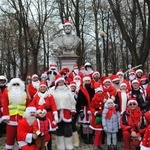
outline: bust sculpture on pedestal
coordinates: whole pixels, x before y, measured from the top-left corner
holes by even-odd
[[[72,28],[73,24],[68,20],[66,20],[63,25],[64,29],[65,35],[63,35],[55,39],[55,41],[59,48],[63,53],[64,54],[75,54],[75,52],[78,47],[81,43],[81,39],[77,36],[76,35],[72,35]]]

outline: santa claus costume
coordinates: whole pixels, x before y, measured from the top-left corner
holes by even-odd
[[[93,87],[95,83],[98,83],[100,86],[101,82],[100,77],[100,73],[98,71],[94,71],[92,74],[92,79],[91,80]]]
[[[79,71],[79,66],[78,68],[77,64],[75,64],[73,65],[73,69],[68,75],[68,77],[72,79],[71,80],[73,80],[73,78],[77,75],[81,77],[82,79],[83,75],[82,72]]]
[[[138,104],[135,98],[130,98],[128,101],[127,105],[126,110],[122,115],[120,120],[121,128],[122,128],[123,140],[125,146],[125,150],[131,150],[131,146],[130,143],[138,149],[139,149],[140,142],[142,137],[145,130],[146,124],[145,119],[142,118],[144,117],[141,110],[138,106]]]
[[[3,100],[2,107],[3,105],[3,115],[2,120],[7,123],[6,130],[6,144],[5,148],[10,150],[12,149],[15,142],[15,141],[17,134],[17,128],[19,120],[21,119],[24,112],[26,108],[26,107],[29,103],[27,99],[26,93],[25,90],[25,85],[23,81],[19,78],[13,78],[7,86],[8,86],[7,90],[4,91]]]
[[[28,84],[27,88],[29,89],[27,89],[30,101],[32,101],[32,100],[34,96],[37,92],[39,88],[40,80],[39,82],[38,75],[37,74],[33,74],[31,79],[32,79],[31,83],[29,84]]]
[[[7,87],[6,88],[7,79],[4,75],[0,75],[0,136],[1,138],[3,133],[4,133],[6,126],[7,125],[3,122],[2,121],[2,96],[4,92],[4,91]]]
[[[23,150],[36,150],[35,143],[34,141],[37,137],[38,136],[34,133],[33,128],[33,123],[34,123],[36,119],[35,114],[36,116],[36,108],[34,107],[27,107],[25,112],[24,113],[23,118],[19,121],[18,125],[17,134],[17,138],[19,146],[20,149]]]
[[[101,87],[95,87],[95,94],[90,105],[90,109],[92,114],[92,119],[90,121],[90,125],[89,127],[93,129],[94,131],[95,129],[94,144],[94,149],[92,150],[95,150],[101,147],[102,141],[102,129],[103,131],[102,126],[102,113],[104,105],[104,99],[107,99],[108,96],[104,93],[103,92]]]
[[[72,94],[70,88],[65,84],[65,80],[61,75],[57,74],[55,82],[55,86],[49,89],[49,93],[53,95],[55,100],[58,112],[58,128],[56,131],[56,140],[57,150],[63,150],[67,149],[71,150],[75,147],[73,147],[72,133],[72,123],[71,125],[72,119],[72,115],[75,115],[76,109],[75,107],[76,103],[76,102],[73,95]]]
[[[148,111],[144,114],[144,115],[146,119],[147,123],[147,126],[142,140],[140,146],[141,150],[150,150],[150,110]]]

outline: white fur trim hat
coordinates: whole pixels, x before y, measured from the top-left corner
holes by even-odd
[[[35,76],[36,77],[38,78],[38,75],[37,74],[33,74],[32,76],[32,80]]]
[[[106,101],[106,105],[107,104],[111,102],[114,103],[114,101],[110,98],[109,97]]]
[[[80,79],[81,81],[81,77],[79,75],[75,75],[77,76],[74,76],[73,80]]]
[[[36,108],[31,106],[30,106],[26,108],[25,112],[29,113],[34,112],[36,112]]]
[[[123,83],[120,84],[120,87],[125,86],[127,87],[127,84],[123,82]]]
[[[127,105],[129,105],[129,104],[134,102],[138,105],[136,98],[129,98]]]
[[[100,73],[98,71],[94,71],[92,75],[92,79],[96,73],[97,74],[100,76]]]
[[[61,82],[61,80],[65,82],[65,79],[59,74],[56,75],[55,86],[60,80]]]
[[[87,81],[87,80],[91,81],[91,77],[89,76],[84,76],[83,78],[83,82]]]
[[[95,93],[100,92],[98,91],[102,91],[104,90],[100,87],[99,87],[95,89]]]
[[[8,84],[7,85],[9,91],[14,84],[18,84],[19,87],[23,90],[25,90],[25,85],[23,81],[19,78],[13,78],[13,80],[12,78]]]
[[[138,83],[139,85],[139,81],[136,79],[135,78],[132,82],[132,85],[134,83]]]
[[[70,22],[72,21],[66,20],[65,19],[63,26],[69,25],[72,26],[74,25]]]
[[[143,70],[139,69],[137,69],[136,71],[136,75],[139,71],[140,72],[143,74]]]

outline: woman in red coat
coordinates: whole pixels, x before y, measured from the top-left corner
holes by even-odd
[[[124,144],[125,146],[125,150],[131,150],[130,142],[132,141],[132,145],[136,147],[137,149],[137,150],[139,149],[140,141],[143,135],[143,131],[145,130],[146,125],[143,117],[144,117],[141,110],[138,106],[136,99],[132,98],[130,98],[127,104],[126,110],[122,115],[120,122],[122,130]]]
[[[103,91],[101,87],[99,87],[95,89],[95,94],[93,98],[91,103],[90,108],[92,114],[92,118],[90,122],[90,129],[91,127],[94,131],[95,129],[94,145],[94,149],[100,148],[102,143],[102,120],[101,122],[102,118],[102,113],[104,105],[105,98],[106,99],[109,97],[104,93],[103,92]]]

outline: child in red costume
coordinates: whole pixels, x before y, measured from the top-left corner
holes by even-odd
[[[95,150],[99,148],[103,148],[101,147],[102,141],[102,123],[101,121],[102,117],[102,113],[104,105],[104,101],[107,97],[108,96],[104,94],[102,89],[101,87],[97,87],[96,89],[95,87],[95,94],[93,98],[91,103],[90,108],[92,114],[92,118],[90,122],[90,129],[91,127],[94,131],[95,129],[94,145],[94,149],[92,150]]]
[[[33,130],[34,132],[38,137],[35,141],[36,146],[36,150],[46,150],[46,147],[45,147],[50,139],[50,136],[49,131],[51,127],[51,123],[49,119],[46,116],[47,111],[41,106],[37,111],[37,118],[34,123],[33,126]]]

